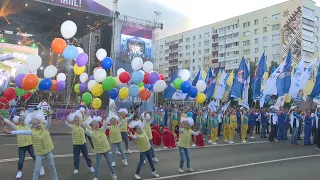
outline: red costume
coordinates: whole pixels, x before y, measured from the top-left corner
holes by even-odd
[[[199,135],[195,137],[196,136],[192,136],[192,139],[196,138],[196,145],[199,147],[203,147],[204,145],[203,135],[200,133]]]
[[[153,142],[154,146],[160,146],[162,144],[161,141],[161,134],[157,131],[153,129],[152,130]]]
[[[175,138],[174,140],[174,135],[168,128],[164,128],[162,136],[163,138],[163,146],[166,147],[170,148],[174,148],[176,147]]]

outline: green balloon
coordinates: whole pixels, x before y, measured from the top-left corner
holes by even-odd
[[[15,91],[16,96],[20,97],[23,96],[28,93],[28,91],[21,89],[17,87],[16,86]]]
[[[79,94],[80,92],[80,84],[76,84],[74,87],[74,89],[75,93]]]
[[[116,80],[111,76],[109,76],[105,78],[102,83],[102,87],[104,91],[108,91],[112,89],[116,86]]]
[[[87,92],[82,95],[82,100],[86,105],[90,105],[92,102],[92,95],[89,93]]]
[[[181,89],[181,85],[183,82],[183,80],[179,78],[178,78],[174,80],[174,85],[175,89],[180,90]]]
[[[138,87],[143,87],[144,85],[143,81],[142,83],[141,81],[138,85]]]
[[[38,85],[33,89],[35,90],[39,90],[39,83],[40,83],[42,79],[40,78],[38,78]]]

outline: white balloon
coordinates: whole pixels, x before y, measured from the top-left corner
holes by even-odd
[[[16,77],[21,74],[28,74],[28,70],[24,67],[19,67],[15,72],[15,77]]]
[[[149,72],[153,71],[153,63],[150,61],[146,61],[143,65],[143,70],[147,73],[151,73]]]
[[[117,71],[117,76],[121,75],[119,74],[126,71],[124,70],[126,69],[121,68],[120,67]]]
[[[82,53],[84,53],[84,51],[81,47],[77,47],[79,54]]]
[[[105,70],[103,69],[97,69],[94,73],[94,78],[97,82],[101,82],[106,78],[106,74],[107,75]]]
[[[200,92],[201,92],[205,91],[206,87],[206,85],[205,81],[201,80],[199,80],[196,85],[196,89]]]
[[[88,79],[89,78],[87,73],[82,73],[79,78],[81,83],[83,83],[87,81]]]
[[[92,87],[96,84],[98,83],[94,80],[90,80],[87,85],[88,88],[91,92]]]
[[[32,54],[34,55],[29,55],[26,60],[26,65],[27,69],[31,72],[33,72],[37,71],[38,67],[39,69],[42,63],[42,60],[40,56],[36,54]]]
[[[57,73],[57,68],[55,66],[51,65],[50,65],[46,67],[44,71],[44,74],[45,78],[50,78],[54,77]]]
[[[142,68],[143,64],[143,62],[142,58],[138,57],[135,57],[131,62],[132,69],[136,71]]]
[[[58,82],[59,81],[66,81],[66,75],[63,73],[59,73],[56,78]]]
[[[103,59],[107,57],[107,51],[104,49],[101,48],[97,50],[99,51],[96,52],[96,56],[98,60],[102,61]]]
[[[68,20],[64,22],[63,22],[60,29],[62,35],[65,39],[69,39],[73,37],[76,34],[77,30],[77,25],[72,21]]]
[[[166,85],[165,81],[161,80],[158,80],[154,85],[153,90],[156,92],[162,92],[166,89],[167,85]]]
[[[189,79],[191,75],[189,70],[185,69],[183,69],[180,74],[181,79],[184,81],[190,80]]]

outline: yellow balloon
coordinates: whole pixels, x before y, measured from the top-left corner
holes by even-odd
[[[206,95],[203,93],[199,93],[196,97],[196,102],[197,102],[201,104],[204,102],[205,102],[206,98]]]
[[[122,99],[126,99],[129,95],[129,89],[126,87],[122,87],[119,91],[119,97]]]
[[[93,85],[93,86],[91,90],[91,94],[96,97],[98,97],[102,95],[103,93],[103,89],[101,84],[97,84]]]
[[[74,72],[76,75],[80,75],[85,72],[86,68],[85,66],[79,67],[76,63],[73,68]]]
[[[92,102],[92,107],[96,110],[97,110],[101,107],[102,103],[102,102],[100,98],[94,98]]]
[[[139,92],[144,89],[146,88],[143,86],[141,87],[139,87]]]
[[[115,86],[118,86],[118,78],[116,77],[114,77],[116,84]]]

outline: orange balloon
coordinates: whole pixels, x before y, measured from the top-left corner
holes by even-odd
[[[52,51],[57,54],[62,54],[64,50],[67,46],[66,41],[60,38],[55,38],[52,42],[51,47]]]
[[[36,74],[28,74],[23,78],[22,85],[22,89],[27,90],[31,90],[35,88],[36,87],[37,87],[39,80]]]
[[[57,86],[57,80],[52,80],[52,85],[51,90],[56,90]]]
[[[145,88],[146,89],[141,90],[139,95],[141,100],[146,101],[150,98],[151,94],[149,90]]]

